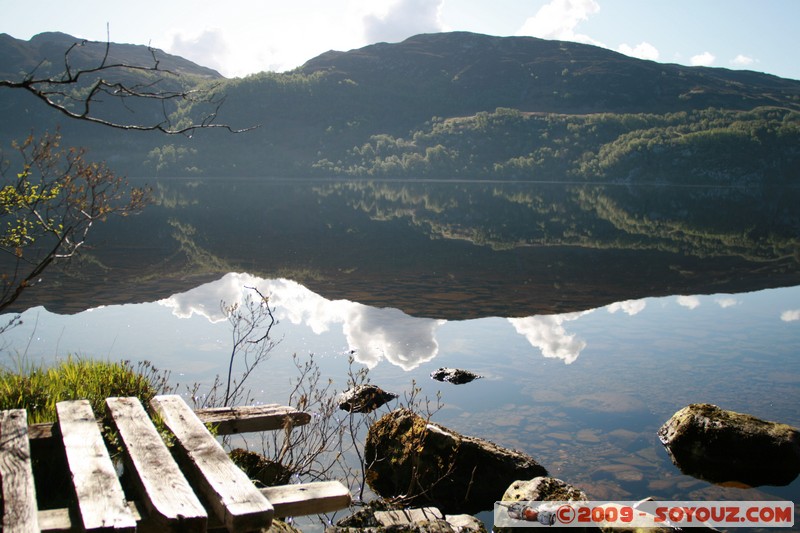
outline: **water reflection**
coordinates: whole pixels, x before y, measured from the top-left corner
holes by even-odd
[[[586,346],[585,341],[567,333],[563,326],[564,322],[576,320],[590,311],[580,313],[569,313],[560,315],[538,316],[533,316],[525,318],[512,318],[508,319],[513,326],[517,333],[524,336],[531,345],[540,350],[544,357],[549,358],[561,359],[567,364],[574,362]]]
[[[53,311],[73,313],[101,305],[154,301],[217,279],[230,271],[246,271],[265,279],[290,278],[331,301],[348,300],[380,308],[394,308],[412,316],[457,320],[495,316],[520,317],[569,313],[647,297],[742,292],[800,284],[800,257],[797,246],[798,222],[794,214],[800,189],[760,190],[607,186],[584,184],[498,183],[459,181],[434,183],[207,179],[199,180],[165,180],[156,184],[158,203],[137,216],[98,225],[84,263],[74,265],[62,278],[49,271],[41,283],[23,294],[18,310],[42,304]]]
[[[302,331],[308,331],[314,336],[333,335],[344,340],[338,352],[352,354],[356,362],[374,369],[382,360],[405,371],[411,371],[435,359],[440,353],[442,335],[452,344],[452,331],[464,329],[458,324],[480,331],[482,322],[495,324],[494,319],[455,321],[412,316],[398,309],[375,307],[344,299],[329,300],[297,282],[286,279],[266,279],[247,273],[229,273],[220,278],[153,303],[104,306],[72,316],[58,316],[36,307],[22,315],[26,325],[6,335],[6,339],[17,339],[17,348],[27,342],[26,349],[55,342],[57,348],[110,354],[118,343],[127,343],[124,348],[144,353],[156,350],[172,352],[180,342],[168,337],[185,326],[171,327],[158,309],[166,310],[179,324],[185,321],[196,329],[203,329],[202,322],[210,325],[201,335],[194,334],[193,349],[202,352],[224,351],[226,322],[223,304],[241,304],[253,287],[268,296],[276,317],[284,326],[284,335],[307,337]],[[601,308],[569,313],[506,318],[503,322],[511,326],[510,330],[546,359],[553,359],[572,365],[596,340],[596,324],[608,322],[601,317],[588,318],[603,309],[605,316],[641,317],[655,301],[662,309],[670,299],[640,299],[617,302]],[[742,308],[744,297],[731,295],[701,296],[680,295],[671,299],[678,307],[694,315],[704,306],[706,315],[714,313],[713,308],[730,312]],[[138,327],[168,339],[156,348],[149,346],[137,348],[141,342],[126,335]],[[800,309],[773,311],[783,323],[800,321]],[[458,344],[460,351],[467,351],[466,345],[474,340],[461,339]],[[81,338],[74,348],[64,339]],[[617,327],[623,327],[624,321],[621,317],[611,322]],[[682,325],[687,332],[693,330],[689,325]],[[57,335],[51,332],[60,329]]]
[[[781,315],[781,320],[785,322],[800,321],[800,308],[795,310],[790,310],[784,311]]]
[[[225,367],[231,333],[219,304],[240,302],[251,286],[268,295],[280,321],[275,333],[284,339],[266,368],[253,376],[256,401],[284,402],[293,372],[290,355],[314,353],[339,391],[347,387],[347,355],[352,351],[359,364],[370,366],[372,381],[398,394],[408,390],[413,379],[429,399],[441,393],[445,406],[435,421],[456,430],[528,452],[555,475],[580,487],[596,499],[751,499],[758,495],[719,488],[679,472],[654,436],[657,429],[675,411],[691,403],[703,402],[800,427],[796,406],[800,389],[800,327],[800,287],[734,294],[697,295],[627,300],[579,312],[511,318],[493,317],[465,320],[442,320],[413,316],[397,309],[376,307],[345,299],[327,299],[295,281],[230,272],[219,279],[155,302],[102,307],[72,315],[56,315],[38,307],[23,313],[23,325],[3,336],[7,354],[26,353],[30,359],[47,361],[73,353],[95,357],[150,359],[183,382],[209,381]],[[429,379],[429,373],[440,366],[466,368],[486,377],[461,388]],[[800,481],[769,492],[770,497],[800,500]],[[6,354],[4,364],[14,366]]]
[[[384,360],[405,370],[412,370],[436,357],[439,347],[436,337],[436,330],[446,321],[412,317],[396,309],[372,307],[346,300],[328,300],[296,282],[284,279],[266,280],[247,274],[229,273],[218,281],[207,283],[189,291],[174,295],[157,303],[171,309],[173,314],[180,318],[189,318],[194,315],[202,316],[214,323],[224,321],[226,317],[222,310],[221,302],[228,304],[242,304],[249,287],[256,287],[261,293],[269,296],[270,305],[274,306],[276,319],[286,320],[295,325],[304,325],[317,335],[328,331],[334,327],[340,327],[347,343],[348,350],[358,362],[372,368]]]
[[[170,308],[177,318],[189,318],[195,315],[204,317],[214,324],[226,320],[222,304],[242,304],[247,293],[252,286],[269,297],[270,305],[274,305],[276,318],[307,327],[317,335],[339,326],[347,342],[347,348],[357,362],[373,368],[383,360],[408,371],[434,359],[439,351],[439,344],[436,338],[437,330],[448,321],[413,317],[397,309],[373,307],[346,300],[329,300],[311,291],[299,283],[286,279],[266,280],[244,273],[229,273],[221,279],[159,301],[160,305]],[[581,312],[507,319],[513,328],[545,357],[559,359],[568,364],[574,362],[586,346],[585,341],[566,331],[564,324],[576,320],[593,310]],[[644,302],[621,302],[608,309],[613,312],[620,307],[631,314],[644,308]]]

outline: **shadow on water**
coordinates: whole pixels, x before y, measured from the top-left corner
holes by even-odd
[[[218,372],[228,333],[216,314],[221,300],[233,301],[245,285],[258,284],[276,308],[284,341],[263,375],[256,375],[258,400],[276,402],[292,369],[286,362],[291,354],[315,353],[340,391],[346,381],[346,353],[371,368],[372,381],[395,393],[408,392],[412,378],[430,399],[440,392],[444,406],[435,421],[453,429],[530,453],[554,475],[585,490],[591,499],[800,499],[800,484],[752,489],[717,486],[681,473],[670,460],[654,433],[680,407],[702,401],[800,427],[796,406],[800,384],[798,287],[800,283],[799,190],[474,182],[386,182],[210,180],[164,180],[155,185],[156,204],[137,217],[98,226],[91,251],[59,275],[49,276],[24,296],[21,307],[46,306],[29,311],[17,343],[33,357],[55,357],[71,351],[106,357],[147,358],[190,379],[206,379]],[[442,366],[463,367],[486,377],[462,386],[430,380],[430,372]]]

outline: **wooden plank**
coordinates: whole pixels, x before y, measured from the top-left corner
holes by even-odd
[[[80,527],[76,524],[80,522],[80,517],[75,518],[70,509],[65,508],[55,509],[39,510],[38,514],[39,526],[42,533],[49,532],[66,532],[79,531]],[[147,511],[143,508],[139,502],[128,501],[127,505],[134,519],[137,523],[137,531],[140,531],[141,522],[146,516]]]
[[[126,461],[132,478],[140,491],[140,497],[147,511],[148,520],[159,525],[162,530],[205,531],[207,526],[207,513],[184,476],[137,398],[107,398],[106,404],[112,423],[118,432],[126,455]]]
[[[200,495],[211,507],[221,522],[231,531],[246,531],[269,527],[274,513],[272,505],[258,490],[245,474],[229,458],[221,446],[180,396],[174,395],[156,396],[151,401],[151,405],[175,436],[177,449],[186,457],[187,467],[183,470],[192,477],[193,485]]]
[[[351,502],[351,496],[347,487],[338,481],[327,481],[301,484],[296,484],[262,488],[261,492],[275,508],[275,517],[299,516],[325,513],[340,510],[348,507]]]
[[[222,435],[283,429],[288,421],[294,426],[304,425],[310,422],[311,414],[289,407],[276,404],[268,404],[260,406],[253,406],[199,409],[195,412],[203,423],[208,423],[217,426],[216,433]],[[52,437],[53,423],[32,424],[28,431],[30,440],[46,439]],[[102,421],[97,423],[102,426]]]
[[[77,498],[78,506],[83,526],[88,531],[105,529],[135,531],[136,522],[127,505],[121,485],[97,424],[89,402],[85,400],[60,402],[56,404],[60,431]]]
[[[3,510],[2,531],[18,533],[39,531],[38,514],[28,435],[27,414],[25,409],[15,409],[0,412],[0,479],[2,483]]]
[[[223,435],[284,429],[287,425],[300,426],[310,423],[311,415],[288,406],[284,406],[277,404],[268,404],[257,406],[225,407],[219,408],[200,409],[195,412],[203,423],[215,425],[217,435]]]
[[[274,507],[275,517],[299,516],[331,512],[349,507],[351,500],[350,493],[344,485],[337,481],[327,481],[271,487],[259,489]],[[74,530],[69,510],[65,509],[39,510],[39,522],[42,532],[50,532]],[[137,523],[147,513],[139,501],[127,503]],[[216,529],[222,527],[222,523],[214,517],[209,517],[208,529]]]

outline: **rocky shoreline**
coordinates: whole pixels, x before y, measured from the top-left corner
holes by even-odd
[[[475,437],[465,436],[423,418],[406,409],[400,408],[386,414],[370,428],[366,445],[367,482],[378,495],[390,502],[402,494],[403,510],[371,505],[328,528],[327,533],[340,533],[345,530],[390,531],[486,532],[484,524],[472,515],[492,508],[497,501],[509,502],[509,515],[525,520],[541,520],[531,507],[513,507],[513,502],[588,501],[591,495],[561,480],[548,476],[546,469],[530,456]],[[658,431],[658,436],[675,464],[683,473],[714,483],[735,481],[749,486],[789,484],[800,474],[800,431],[785,424],[765,421],[749,415],[726,410],[712,404],[692,404],[676,412]],[[655,531],[672,531],[677,529],[665,526]],[[496,528],[505,532],[515,528]]]

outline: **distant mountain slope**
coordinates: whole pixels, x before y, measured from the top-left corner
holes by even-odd
[[[495,37],[463,32],[418,35],[396,44],[381,43],[346,52],[326,52],[288,73],[265,73],[229,80],[179,58],[164,56],[162,67],[180,73],[172,82],[200,88],[204,80],[213,80],[220,95],[226,98],[217,120],[237,127],[262,126],[241,136],[215,131],[200,132],[192,138],[136,135],[65,123],[30,100],[17,102],[6,92],[0,93],[0,112],[11,119],[0,126],[0,143],[35,128],[43,129],[58,120],[72,144],[85,145],[127,173],[150,175],[193,175],[413,177],[479,177],[484,178],[672,181],[671,174],[679,173],[681,183],[712,179],[716,183],[797,182],[800,162],[800,82],[754,72],[664,64],[632,58],[595,46],[525,37]],[[42,34],[26,44],[0,35],[0,72],[20,72],[36,64],[46,47],[51,62],[59,60],[71,38],[62,34]],[[113,44],[113,51],[141,62],[148,48]],[[183,102],[174,117],[200,119],[209,111]]]
[[[44,32],[34,36],[28,41],[20,40],[4,33],[0,34],[0,77],[11,79],[34,72],[47,75],[60,73],[64,68],[64,56],[66,51],[76,43],[84,43],[74,48],[70,55],[70,64],[76,68],[84,68],[99,65],[106,51],[106,43],[102,42],[85,41],[67,34],[58,32]],[[198,65],[181,57],[168,54],[160,50],[156,50],[156,56],[162,69],[181,75],[198,77],[204,79],[221,79],[222,75],[212,69]],[[108,62],[136,65],[152,65],[153,58],[148,47],[143,45],[110,43]]]
[[[490,111],[497,107],[509,107],[521,110],[565,113],[622,112],[670,112],[711,107],[746,109],[766,105],[790,106],[800,110],[800,82],[754,72],[664,64],[632,58],[603,48],[582,44],[525,37],[495,37],[464,32],[417,35],[397,44],[382,43],[347,52],[329,52],[309,61],[298,70],[305,74],[324,72],[395,95],[404,90],[442,105],[444,98],[465,111]],[[426,89],[433,89],[433,94],[419,94]]]

